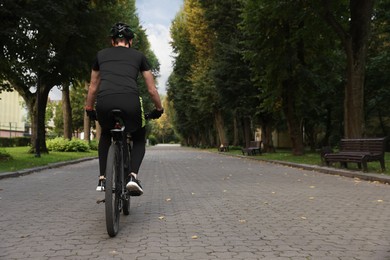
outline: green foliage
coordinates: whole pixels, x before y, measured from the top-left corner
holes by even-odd
[[[29,137],[16,137],[10,138],[0,137],[0,147],[8,147],[21,146],[25,146],[30,145],[31,141],[31,138]]]
[[[58,138],[51,139],[47,141],[47,144],[48,150],[52,151],[67,152],[85,152],[89,151],[90,147],[88,143],[82,140],[74,138],[71,140],[65,139],[60,137],[56,137]]]
[[[344,1],[334,2],[251,0],[214,1],[185,0],[183,7],[177,15],[171,26],[172,45],[175,55],[175,59],[173,71],[169,78],[168,97],[175,110],[172,116],[175,130],[182,138],[184,143],[195,145],[206,142],[212,145],[216,131],[215,108],[222,109],[228,136],[235,138],[235,142],[228,142],[238,145],[237,138],[242,141],[247,131],[252,132],[261,127],[264,138],[272,144],[271,134],[274,130],[289,131],[293,144],[303,151],[303,145],[309,146],[313,149],[325,145],[335,144],[343,135],[344,121],[344,91],[347,80],[345,43],[340,35],[341,31],[353,35],[355,31],[348,31],[351,26],[351,11],[349,6],[353,5],[354,10],[366,11],[372,1],[365,5],[361,2]],[[389,3],[380,0],[376,5],[372,19],[373,31],[371,41],[365,91],[366,115],[366,135],[384,136],[389,134],[389,108],[384,102],[389,99],[388,75],[387,71],[390,54],[388,50],[389,35],[388,31]],[[334,23],[340,25],[338,32],[329,22],[330,17],[334,19]],[[366,22],[357,16],[354,25]],[[304,144],[298,144],[303,137]]]
[[[99,49],[109,46],[110,42],[107,36],[110,27],[116,22],[121,21],[129,23],[135,30],[137,35],[145,35],[144,39],[139,46],[148,49],[145,33],[140,26],[135,10],[135,0],[125,1],[87,1],[83,0],[63,1],[44,0],[40,1],[7,1],[1,4],[0,15],[4,20],[4,26],[0,31],[0,40],[3,47],[0,52],[1,63],[0,68],[0,89],[9,89],[9,85],[19,92],[25,100],[34,123],[38,122],[38,132],[33,127],[33,137],[38,133],[42,142],[41,146],[45,151],[45,121],[46,101],[51,88],[65,84],[69,85],[77,81],[83,81],[89,79],[91,62]],[[35,89],[39,86],[40,99],[39,108],[37,109]],[[79,120],[78,115],[74,115],[75,120]],[[37,110],[39,110],[39,119],[37,119]],[[77,124],[77,131],[81,124]]]
[[[4,149],[0,149],[0,161],[7,161],[12,160],[12,156]]]
[[[90,149],[96,151],[98,150],[98,146],[99,142],[95,139],[91,141],[90,140],[89,145]]]
[[[78,159],[88,157],[94,158],[98,155],[96,151],[82,152],[60,152],[52,151],[49,153],[42,153],[39,159],[29,152],[30,147],[12,147],[10,148],[5,148],[6,152],[12,156],[13,160],[5,161],[0,162],[0,172],[8,172],[17,171],[23,169],[33,168],[39,166],[43,166],[48,164]]]
[[[72,127],[73,131],[81,132],[83,130],[84,124],[84,113],[85,99],[87,92],[87,91],[84,84],[80,82],[74,82],[70,90],[70,96],[72,107],[72,111],[76,111],[72,114]]]
[[[150,145],[154,145],[153,146],[157,144],[157,142],[158,144],[157,139],[154,135],[150,134],[148,137]]]

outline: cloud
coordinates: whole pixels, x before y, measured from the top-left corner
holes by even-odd
[[[170,45],[171,38],[169,29],[167,26],[160,24],[146,24],[144,26],[146,30],[146,34],[148,35],[148,39],[151,45],[153,51],[157,57],[160,63],[160,76],[157,83],[159,92],[164,94],[166,91],[166,83],[168,78],[172,71],[172,49]]]
[[[158,86],[159,92],[165,94],[166,92],[166,83],[172,71],[172,64],[173,60],[172,55],[172,50],[170,44],[171,39],[170,34],[170,26],[175,16],[183,4],[183,0],[137,0],[136,2],[138,15],[139,15],[141,25],[146,29],[146,34],[148,35],[148,39],[151,45],[151,48],[157,57],[160,63],[160,76],[158,79]]]

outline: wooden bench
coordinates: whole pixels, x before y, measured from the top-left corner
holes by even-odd
[[[248,147],[244,148],[242,148],[242,152],[244,156],[246,153],[248,156],[251,155],[256,155],[258,153],[260,156],[261,152],[261,145],[262,141],[250,141],[250,143]]]
[[[227,143],[223,143],[225,144],[221,144],[218,148],[218,151],[221,152],[228,152],[229,150],[229,144]]]
[[[347,168],[347,164],[351,162],[353,163],[357,163],[359,169],[362,169],[363,165],[363,171],[367,171],[367,163],[374,161],[379,161],[383,172],[385,169],[385,163],[384,159],[385,151],[386,138],[369,138],[367,139],[342,139],[340,142],[340,151],[336,153],[327,153],[323,155],[325,163],[328,167],[332,162],[340,162],[343,167]]]

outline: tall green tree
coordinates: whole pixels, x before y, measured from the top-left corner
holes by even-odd
[[[9,81],[14,89],[18,91],[24,99],[31,113],[32,118],[33,144],[37,140],[36,148],[43,152],[47,152],[45,141],[45,111],[49,92],[54,86],[58,86],[86,72],[86,68],[90,61],[90,55],[94,47],[93,43],[101,36],[98,20],[103,23],[108,14],[104,16],[97,11],[92,2],[81,0],[62,2],[47,0],[43,1],[4,1],[2,10],[13,15],[12,19],[13,23],[2,33],[3,48],[0,54],[2,59],[1,76],[3,80]]]
[[[215,33],[214,53],[210,75],[215,83],[216,89],[220,96],[220,107],[224,113],[225,121],[230,122],[228,130],[229,135],[233,137],[233,145],[243,144],[240,140],[244,140],[244,145],[248,145],[252,139],[254,130],[250,128],[252,124],[251,120],[256,116],[256,108],[259,104],[259,100],[256,87],[251,83],[249,64],[242,58],[244,36],[239,27],[242,20],[243,1],[236,0],[222,1],[214,1],[209,0],[200,2],[205,11],[205,18],[208,22],[209,26]],[[237,123],[242,121],[243,124]],[[243,134],[244,138],[240,138]]]
[[[205,15],[205,8],[201,6],[201,1],[197,0],[188,0],[184,2],[184,10],[186,17],[186,25],[189,35],[189,39],[195,50],[195,60],[192,64],[191,73],[191,80],[193,83],[193,93],[198,101],[198,109],[201,114],[211,116],[218,136],[218,143],[226,143],[227,139],[224,124],[224,119],[222,115],[221,104],[221,98],[220,93],[217,89],[214,79],[212,76],[212,69],[214,60],[215,50],[216,33],[211,27]],[[204,128],[207,132],[209,129]],[[209,142],[205,140],[201,142]]]
[[[377,1],[375,7],[372,21],[373,25],[372,36],[369,49],[366,76],[366,82],[364,95],[365,99],[365,115],[366,121],[364,135],[371,136],[390,136],[390,109],[388,102],[390,99],[390,74],[387,72],[390,67],[390,33],[389,28],[390,24],[390,2],[386,1]]]
[[[368,48],[374,4],[375,0],[328,1],[322,0],[322,14],[325,20],[334,30],[340,39],[346,55],[346,69],[347,79],[345,87],[344,106],[344,134],[346,138],[359,138],[363,136],[364,122],[364,89],[366,70],[366,65]],[[346,17],[345,14],[344,10],[348,10]],[[339,10],[343,10],[341,14]]]
[[[191,79],[191,67],[195,57],[195,47],[191,44],[188,31],[186,27],[186,17],[184,12],[182,9],[176,16],[171,25],[171,34],[172,40],[171,44],[175,56],[175,60],[173,66],[173,71],[168,80],[167,96],[175,111],[174,115],[172,120],[176,131],[181,137],[184,144],[189,145],[198,145],[199,125],[200,119],[197,111],[195,98],[193,94],[193,85]]]

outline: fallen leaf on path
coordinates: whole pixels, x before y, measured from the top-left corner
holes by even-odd
[[[198,236],[195,235],[190,238],[194,239],[198,239]]]

